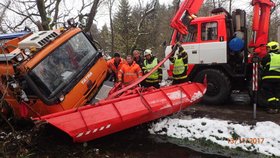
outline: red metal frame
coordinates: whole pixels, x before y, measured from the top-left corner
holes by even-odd
[[[275,4],[270,0],[253,0],[252,3],[253,7],[254,5],[253,25],[252,23],[253,38],[249,44],[249,47],[254,48],[254,52],[258,54],[261,58],[265,56],[267,52],[266,47],[267,42],[268,44],[268,38],[269,32],[270,20],[271,8],[275,6]]]
[[[177,112],[199,101],[206,92],[206,84],[192,83],[187,82],[179,85],[164,87],[159,89],[155,89],[151,91],[124,96],[115,99],[105,100],[96,104],[69,110],[58,113],[56,113],[38,118],[40,120],[44,120],[68,134],[72,137],[75,142],[83,142],[92,140],[128,128]]]

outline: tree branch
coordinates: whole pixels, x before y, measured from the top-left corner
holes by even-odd
[[[146,8],[143,15],[142,15],[139,24],[138,22],[137,31],[139,32],[142,26],[144,21],[148,15],[149,15],[154,11],[157,4],[157,0],[153,0],[152,4],[151,5],[147,4]]]
[[[8,3],[4,9],[3,7],[3,9],[0,16],[0,22],[2,25],[2,22],[4,18],[5,14],[11,3],[11,1],[8,1]],[[0,30],[1,32],[5,32],[1,24],[0,26]]]
[[[29,20],[31,15],[28,16],[24,17],[25,18],[20,21],[22,22],[20,22],[12,28],[14,29],[14,30],[18,27],[22,25],[28,18]]]
[[[131,48],[131,53],[135,47],[136,47],[140,37],[143,35],[146,35],[150,33],[140,33],[141,29],[146,18],[148,16],[154,12],[157,4],[157,0],[153,0],[151,4],[152,5],[147,4],[145,9],[143,15],[141,15],[141,18],[137,26],[137,32],[138,32],[136,37],[135,38]],[[139,0],[139,2],[140,4],[140,0]]]

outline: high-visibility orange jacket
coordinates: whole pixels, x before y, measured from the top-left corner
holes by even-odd
[[[125,64],[124,63],[118,73],[118,81],[120,82],[124,82],[122,83],[127,84],[131,83],[137,79],[141,77],[142,77],[142,71],[139,65],[134,62],[130,65],[126,63]]]
[[[107,65],[109,69],[109,71],[114,72],[116,75],[117,77],[118,72],[124,63],[126,63],[126,61],[122,58],[120,59],[120,63],[117,64],[115,61],[115,58],[110,59],[108,62],[107,60]]]

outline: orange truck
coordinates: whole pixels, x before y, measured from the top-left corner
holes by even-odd
[[[81,29],[73,25],[69,27],[50,31],[42,31],[28,34],[22,37],[15,38],[1,45],[0,54],[0,83],[1,111],[8,116],[12,115],[18,118],[31,117],[39,117],[43,115],[49,114],[79,107],[91,102],[105,79],[107,75],[107,65],[101,54],[93,42]]]

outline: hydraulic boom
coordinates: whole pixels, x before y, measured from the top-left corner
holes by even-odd
[[[253,30],[253,38],[248,46],[255,49],[254,51],[259,54],[260,57],[263,57],[266,53],[266,49],[265,47],[261,48],[261,46],[265,46],[268,41],[269,27],[270,20],[271,8],[275,6],[275,4],[270,0],[253,0],[251,4],[254,8],[253,17],[252,32]],[[205,0],[184,0],[180,6],[180,7],[176,14],[172,20],[171,25],[171,27],[178,31],[180,34],[184,35],[188,34],[188,28],[192,20],[196,19],[196,14],[198,13],[200,8],[204,1]]]
[[[192,20],[196,17],[196,15],[200,9],[201,6],[204,0],[185,0],[181,5],[179,9],[173,19],[172,18],[171,27],[173,28],[180,32],[180,33],[184,35],[188,34],[188,28],[187,28]]]
[[[253,32],[253,37],[249,45],[249,47],[254,48],[254,52],[258,54],[261,58],[265,56],[267,51],[266,50],[266,45],[268,42],[269,28],[270,20],[271,8],[275,6],[275,4],[270,0],[253,0],[252,3],[253,7],[254,6],[252,30]]]

